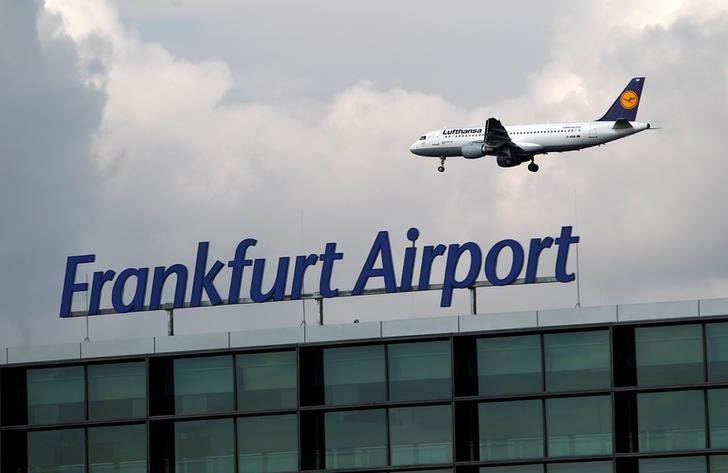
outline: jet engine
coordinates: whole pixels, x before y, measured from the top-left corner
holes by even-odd
[[[505,155],[497,155],[497,162],[498,166],[503,167],[513,167],[519,165],[524,162],[530,160],[530,158],[523,159],[515,156]]]
[[[485,144],[469,143],[462,146],[461,151],[461,155],[466,158],[470,159],[474,159],[479,158],[485,156]]]

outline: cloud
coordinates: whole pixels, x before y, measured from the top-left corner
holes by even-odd
[[[337,241],[348,256],[335,273],[335,284],[350,289],[378,229],[389,229],[396,257],[402,258],[407,227],[419,226],[422,245],[472,240],[485,247],[506,236],[524,240],[557,233],[562,224],[576,223],[581,237],[582,303],[595,304],[724,295],[728,260],[720,245],[728,235],[720,204],[728,197],[721,182],[728,166],[722,158],[721,131],[728,66],[721,49],[728,39],[728,14],[719,2],[642,2],[591,4],[557,3],[554,7],[556,29],[546,63],[536,62],[520,95],[494,94],[487,103],[454,101],[439,93],[400,86],[381,87],[375,71],[325,98],[302,95],[272,101],[265,91],[244,90],[246,73],[259,66],[231,63],[213,54],[190,60],[145,37],[122,20],[113,5],[105,2],[48,0],[34,36],[26,33],[26,43],[37,50],[32,77],[64,77],[62,85],[40,85],[34,90],[56,90],[32,98],[59,115],[33,148],[18,150],[14,164],[24,172],[11,178],[24,207],[3,213],[4,221],[20,222],[13,241],[26,261],[38,268],[37,248],[47,248],[42,301],[34,310],[17,301],[13,312],[34,314],[36,320],[67,327],[70,322],[54,320],[65,256],[90,252],[98,254],[96,269],[191,263],[197,241],[211,240],[213,257],[226,261],[241,238],[257,237],[256,258],[321,252],[326,241]],[[406,148],[425,130],[477,122],[497,114],[507,123],[590,119],[601,115],[630,77],[643,74],[648,77],[639,115],[665,127],[597,149],[541,158],[542,171],[534,175],[521,168],[498,169],[493,159],[449,160],[446,174],[435,173],[436,161],[412,157]],[[349,321],[353,312],[362,320],[466,312],[468,295],[457,293],[453,309],[441,312],[432,296],[387,297],[327,304],[328,321]],[[189,313],[182,316],[181,331],[210,331],[210,316],[224,329],[297,324],[300,319],[301,303]],[[488,291],[486,311],[573,305],[572,286],[510,289]],[[93,320],[93,330],[102,338],[139,332],[140,320],[107,317]],[[487,89],[493,63],[476,58],[472,70]],[[44,129],[45,113],[20,109],[36,129]],[[27,280],[38,275],[17,261],[10,266]],[[16,300],[29,297],[28,290],[15,285],[6,293]],[[20,82],[5,89],[2,97],[18,98]],[[34,339],[54,338],[36,325],[32,332]],[[34,156],[43,172],[35,174],[28,158]],[[160,317],[153,315],[147,325],[160,329]],[[447,74],[457,83],[458,70]],[[50,225],[52,215],[64,224]],[[23,136],[17,127],[9,136]],[[316,274],[306,284],[315,286]]]

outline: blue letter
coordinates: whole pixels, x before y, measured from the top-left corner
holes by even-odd
[[[465,288],[471,285],[477,279],[482,261],[482,254],[478,245],[472,242],[468,242],[462,245],[454,244],[449,246],[440,305],[442,307],[450,307],[452,298],[453,288]],[[461,256],[465,251],[469,251],[471,263],[469,271],[466,277],[461,281],[455,280],[457,265]]]
[[[270,300],[279,301],[284,300],[287,276],[290,259],[289,257],[280,257],[275,281],[270,291],[264,294],[261,289],[265,266],[266,259],[256,259],[254,264],[251,288],[251,299],[255,302],[266,302]]]
[[[561,230],[561,236],[555,240],[558,247],[557,259],[555,269],[555,276],[559,282],[572,282],[575,278],[574,273],[568,274],[566,272],[566,268],[570,244],[575,244],[579,242],[579,236],[571,236],[572,226],[564,226]]]
[[[228,299],[228,304],[235,304],[238,302],[240,295],[243,268],[252,264],[252,260],[245,259],[246,249],[257,244],[257,240],[253,239],[245,239],[239,243],[236,249],[235,255],[233,260],[229,261],[228,266],[233,268]]]
[[[525,284],[530,284],[536,281],[538,265],[540,255],[543,250],[551,247],[555,239],[548,237],[542,239],[544,240],[535,238],[531,240],[527,267],[525,279]]]
[[[164,283],[171,274],[175,274],[177,279],[174,300],[173,308],[180,308],[184,306],[184,302],[188,275],[188,270],[183,264],[175,264],[167,268],[162,266],[156,267],[154,271],[150,304],[150,310],[159,310],[161,305],[161,301]]]
[[[412,288],[412,280],[417,249],[416,250],[415,243],[419,236],[419,229],[413,227],[408,230],[407,235],[408,240],[412,242],[412,246],[405,249],[405,254],[403,264],[402,275],[400,287],[400,292],[409,292]]]
[[[88,283],[75,283],[76,270],[78,265],[84,263],[91,263],[95,261],[95,255],[81,255],[77,256],[71,256],[67,258],[67,263],[62,294],[60,317],[69,317],[71,313],[72,299],[74,292],[86,291],[88,288]]]
[[[514,281],[521,272],[524,262],[524,252],[522,246],[516,241],[511,239],[507,239],[499,242],[491,248],[487,255],[485,265],[485,276],[494,286],[502,286],[510,284]],[[505,247],[510,247],[513,254],[513,259],[511,269],[506,278],[500,279],[497,274],[497,264],[500,253]]]
[[[397,291],[391,250],[387,231],[380,231],[377,236],[366,261],[353,290],[351,295],[360,295],[367,283],[369,278],[374,277],[384,277],[385,289],[387,293],[392,293]],[[373,268],[380,254],[382,259],[382,268]]]
[[[105,272],[94,272],[89,307],[89,315],[94,315],[98,314],[103,287],[106,282],[112,281],[116,274],[112,269]]]
[[[297,300],[301,298],[304,284],[305,274],[307,267],[315,265],[318,260],[318,255],[312,254],[306,257],[302,255],[296,257],[293,280],[292,283],[291,300]]]
[[[144,301],[148,276],[148,268],[130,268],[121,272],[119,276],[114,284],[112,292],[112,304],[115,310],[119,313],[126,313],[132,311],[139,311],[143,310]],[[137,283],[134,297],[130,304],[124,304],[123,298],[125,285],[128,279],[133,276],[137,279]]]
[[[423,257],[421,265],[420,274],[418,285],[418,290],[423,290],[429,288],[429,282],[433,260],[437,257],[444,255],[447,248],[443,244],[439,244],[436,246],[425,246],[423,250]]]
[[[192,289],[190,307],[200,307],[203,290],[209,295],[211,305],[219,305],[222,301],[214,285],[214,279],[224,266],[222,262],[216,261],[207,274],[205,272],[209,242],[199,242]]]
[[[330,285],[332,274],[334,261],[343,259],[343,253],[336,253],[336,243],[326,243],[325,252],[318,257],[323,264],[322,271],[320,278],[320,283],[319,292],[323,298],[338,297],[338,289],[331,289]]]

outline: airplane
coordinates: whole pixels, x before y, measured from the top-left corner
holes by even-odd
[[[597,120],[589,122],[536,124],[504,126],[498,118],[488,118],[484,127],[448,128],[431,131],[423,135],[411,145],[410,151],[417,156],[440,158],[439,172],[443,172],[446,157],[463,157],[467,159],[475,159],[487,156],[496,156],[497,164],[502,167],[513,167],[529,161],[528,170],[536,173],[540,167],[533,161],[536,155],[557,152],[573,151],[600,145],[638,133],[651,128],[649,123],[635,122],[645,78],[637,77],[632,79],[605,114]]]

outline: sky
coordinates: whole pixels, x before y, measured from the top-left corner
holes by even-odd
[[[95,253],[97,262],[79,269],[78,282],[98,271],[184,263],[192,268],[198,241],[210,241],[210,259],[230,260],[239,241],[251,237],[259,240],[248,256],[268,259],[267,285],[278,257],[322,253],[327,242],[335,242],[346,257],[335,266],[332,286],[351,289],[378,231],[389,230],[395,261],[401,261],[409,227],[420,229],[418,245],[475,242],[486,249],[499,240],[555,236],[568,224],[580,238],[580,297],[582,306],[728,297],[728,236],[725,133],[728,104],[728,4],[724,1],[671,0],[511,2],[404,0],[257,0],[239,1],[139,0],[0,0],[0,346],[79,342],[86,336],[86,320],[58,318],[67,256]],[[601,116],[631,77],[646,76],[638,118],[660,128],[601,147],[539,158],[540,172],[531,174],[522,166],[503,170],[492,158],[448,161],[445,174],[436,172],[437,160],[412,156],[407,148],[423,132],[445,126],[477,126],[494,115],[507,124],[589,120]],[[175,328],[179,334],[293,326],[313,320],[315,305],[298,301],[177,311]],[[326,323],[467,314],[468,292],[458,291],[450,308],[440,308],[438,292],[326,300]],[[479,289],[479,312],[498,312],[573,307],[577,299],[575,283]],[[88,326],[91,340],[166,335],[165,312],[91,317]],[[306,278],[306,290],[316,290],[318,268]],[[547,256],[541,267],[544,276],[554,268]],[[86,307],[82,295],[74,299],[74,309]],[[435,264],[433,283],[444,269]]]

